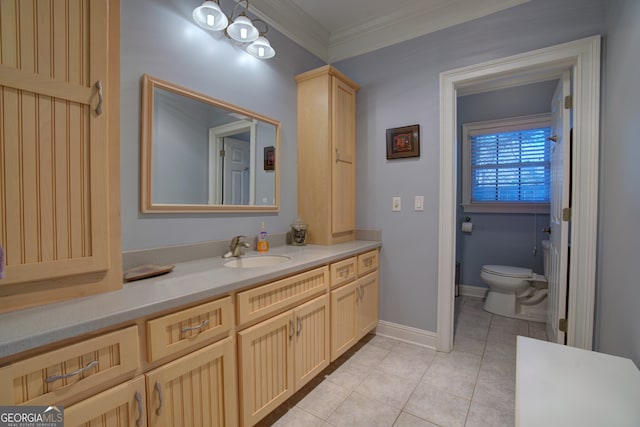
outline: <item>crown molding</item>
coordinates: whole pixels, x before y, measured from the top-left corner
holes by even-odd
[[[522,4],[531,0],[444,0],[436,2],[421,2],[417,8],[401,8],[393,11],[393,3],[389,3],[391,12],[382,16],[335,31],[331,33],[292,0],[252,0],[250,10],[270,25],[301,46],[328,63],[332,63],[408,40]]]
[[[252,0],[249,10],[261,19],[287,37],[310,52],[326,62],[329,60],[329,53],[328,48],[330,35],[328,31],[296,4],[291,0]]]

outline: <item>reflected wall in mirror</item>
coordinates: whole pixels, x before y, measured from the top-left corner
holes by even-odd
[[[146,213],[157,212],[244,212],[271,212],[278,211],[280,123],[275,120],[188,89],[144,74],[142,79],[141,174],[141,211]],[[266,147],[274,147],[273,169],[265,168],[264,155]]]

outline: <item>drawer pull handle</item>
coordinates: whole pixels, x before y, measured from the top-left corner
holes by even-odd
[[[349,270],[347,268],[340,270],[340,277],[343,278],[347,278],[349,275]]]
[[[136,421],[136,425],[137,427],[141,427],[143,418],[144,416],[144,410],[142,404],[142,396],[140,392],[136,391],[135,395],[135,399],[137,403],[138,411],[138,417]]]
[[[44,383],[51,383],[61,379],[66,379],[74,376],[79,375],[93,368],[99,364],[97,360],[91,362],[84,367],[72,372],[66,374],[60,375],[54,375],[46,378]]]
[[[373,263],[373,259],[371,258],[369,258],[364,260],[364,263],[366,267],[371,267]]]
[[[298,326],[296,335],[299,337],[301,333],[302,329],[302,321],[301,317],[297,317],[297,320]]]
[[[159,399],[159,404],[157,409],[156,410],[156,415],[160,416],[163,404],[163,400],[162,391],[161,385],[159,381],[156,381],[155,386],[155,390],[157,391]]]
[[[200,330],[209,324],[209,320],[208,319],[204,319],[199,325],[191,327],[187,327],[181,328],[181,333],[185,334],[185,333],[196,330]]]
[[[293,320],[290,320],[289,323],[289,336],[290,342],[293,338],[294,334],[294,325]]]
[[[102,111],[103,97],[102,87],[102,83],[103,82],[99,81],[95,84],[97,91],[98,89],[98,103],[96,108],[95,111],[97,115],[101,115]]]

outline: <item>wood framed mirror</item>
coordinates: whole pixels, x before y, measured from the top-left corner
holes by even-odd
[[[145,74],[142,78],[141,137],[141,213],[254,212],[277,212],[279,208],[279,172],[280,122],[271,118]],[[264,159],[267,152],[270,159]]]

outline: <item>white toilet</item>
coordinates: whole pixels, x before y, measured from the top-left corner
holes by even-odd
[[[486,265],[482,267],[481,277],[489,287],[484,306],[484,310],[499,315],[515,318],[542,322],[546,322],[547,300],[548,287],[547,282],[549,264],[550,242],[546,240],[542,242],[544,256],[543,260],[544,266],[544,276],[539,275],[527,268],[499,265]]]

